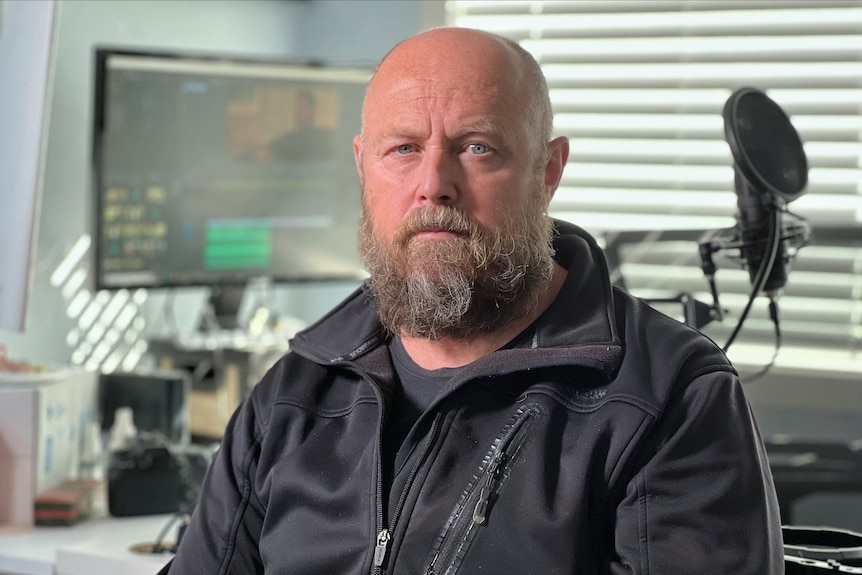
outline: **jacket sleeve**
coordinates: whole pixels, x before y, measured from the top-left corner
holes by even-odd
[[[224,575],[233,574],[251,575],[264,572],[258,548],[264,513],[262,505],[256,497],[252,479],[255,475],[259,451],[260,433],[252,396],[246,399],[229,421],[221,444],[215,455],[205,478],[199,499],[175,557],[158,575],[189,575],[196,574]]]
[[[676,391],[635,457],[637,462],[616,512],[614,547],[616,558],[608,570],[614,575],[678,574],[709,573],[715,575],[772,575],[784,573],[782,538],[778,506],[766,453],[754,419],[737,377],[728,371],[700,376]]]

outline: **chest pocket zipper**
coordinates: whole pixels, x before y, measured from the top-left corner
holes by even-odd
[[[485,457],[478,473],[467,486],[437,539],[432,550],[424,575],[455,575],[459,568],[479,528],[487,523],[493,506],[506,479],[523,451],[540,411],[537,404],[529,404],[523,406],[516,411],[511,422],[505,427]]]

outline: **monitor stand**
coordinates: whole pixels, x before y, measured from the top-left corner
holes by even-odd
[[[201,331],[213,331],[217,329],[226,330],[232,330],[237,328],[239,324],[238,319],[239,310],[242,303],[245,290],[245,285],[221,285],[212,287],[208,303],[209,309],[201,324]],[[212,325],[211,317],[215,319],[216,325]]]

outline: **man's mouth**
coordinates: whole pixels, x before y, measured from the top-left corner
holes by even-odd
[[[454,230],[444,227],[440,226],[438,227],[429,227],[419,230],[418,234],[419,233],[450,233],[452,234],[459,233]]]
[[[441,227],[436,227],[434,228],[428,228],[421,230],[412,235],[415,237],[420,237],[430,239],[445,239],[455,237],[466,237],[468,233]]]
[[[467,230],[460,230],[446,226],[428,226],[416,232],[418,234],[451,234],[454,236],[464,236],[468,235]]]

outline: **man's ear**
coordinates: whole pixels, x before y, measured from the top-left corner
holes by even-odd
[[[559,137],[549,142],[549,155],[544,170],[544,181],[545,191],[549,201],[551,200],[561,180],[562,175],[569,156],[569,142],[567,137]]]

